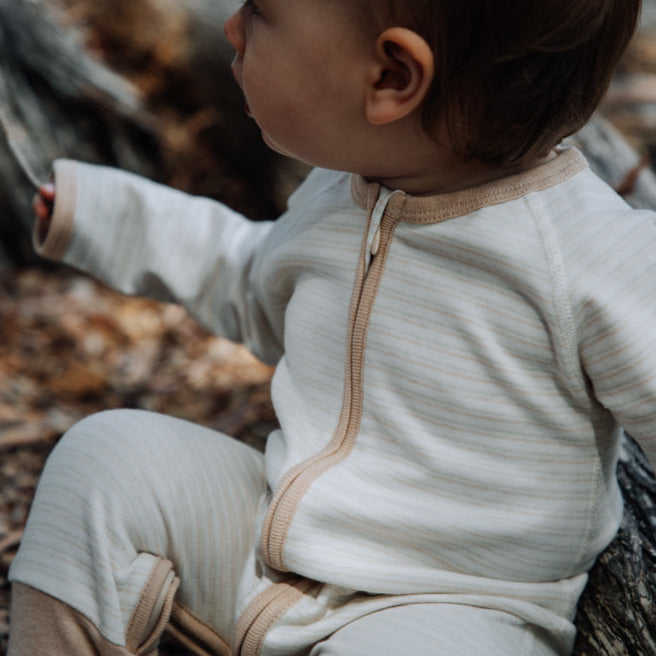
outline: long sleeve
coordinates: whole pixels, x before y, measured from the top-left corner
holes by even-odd
[[[245,344],[256,356],[269,363],[276,363],[282,351],[282,336],[270,326],[281,322],[268,314],[267,301],[258,292],[262,287],[254,277],[266,275],[266,268],[254,266],[259,252],[272,226],[270,222],[253,223],[217,201],[191,196],[122,171],[64,160],[54,163],[57,194],[52,224],[44,243],[34,245],[43,256],[64,262],[89,273],[122,292],[184,305],[195,318],[215,333]]]
[[[572,235],[569,255],[570,281],[581,362],[595,396],[628,432],[640,442],[652,465],[656,465],[656,224],[653,213],[628,210],[622,215],[598,216],[597,238],[593,240]]]

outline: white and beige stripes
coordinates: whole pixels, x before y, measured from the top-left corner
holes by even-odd
[[[656,222],[652,213],[633,211],[588,170],[578,151],[567,150],[537,168],[469,190],[419,199],[381,189],[348,174],[315,170],[291,199],[289,211],[275,224],[252,224],[219,204],[189,197],[116,171],[59,161],[54,172],[71,193],[56,208],[55,224],[40,251],[86,270],[124,291],[182,302],[211,329],[246,344],[260,358],[277,365],[272,392],[281,427],[268,440],[264,467],[274,502],[260,529],[260,550],[268,564],[307,578],[373,594],[440,594],[475,596],[477,604],[499,609],[510,598],[533,623],[553,628],[553,618],[571,619],[588,569],[618,528],[623,506],[614,473],[621,440],[620,422],[639,440],[654,463],[656,445]]]
[[[262,455],[242,444],[206,428],[166,416],[131,409],[96,414],[76,424],[61,441],[49,459],[41,479],[22,544],[10,574],[12,579],[47,593],[84,614],[110,642],[124,646],[131,622],[138,621],[155,624],[164,606],[173,571],[181,582],[176,601],[227,640],[231,638],[237,595],[246,562],[252,552],[255,532],[254,519],[264,491]],[[155,576],[160,582],[146,618],[135,612],[147,596],[146,586]],[[178,626],[189,624],[182,612]]]

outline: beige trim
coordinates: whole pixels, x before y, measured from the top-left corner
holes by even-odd
[[[587,167],[587,161],[578,150],[571,148],[558,151],[555,157],[540,165],[478,186],[462,190],[426,196],[412,196],[399,192],[392,195],[388,204],[387,212],[391,217],[403,222],[419,224],[432,224],[466,215],[488,206],[496,205],[518,199],[528,194],[546,189],[565,181]],[[372,186],[376,187],[377,183],[370,182],[360,176],[352,176],[352,195],[355,202],[363,208],[367,208]]]
[[[12,612],[10,652],[15,656],[39,653],[46,653],[52,656],[63,656],[96,654],[112,656],[131,654],[142,656],[156,652],[158,644],[171,615],[173,600],[180,581],[172,575],[172,563],[160,558],[153,568],[126,628],[125,646],[117,645],[105,639],[92,622],[76,610],[57,599],[28,586],[15,582],[12,587]]]
[[[158,558],[148,578],[131,616],[126,629],[126,646],[129,651],[137,653],[146,653],[155,646],[161,635],[168,620],[171,610],[174,596],[179,584],[179,580],[173,577],[173,567],[171,562],[162,558]],[[167,588],[163,597],[162,592]]]
[[[234,640],[235,652],[238,656],[241,652],[245,638],[265,608],[276,601],[276,599],[284,593],[286,587],[292,586],[301,579],[297,576],[291,576],[283,581],[270,585],[257,595],[249,604],[240,616],[236,626]]]
[[[55,598],[28,586],[15,582],[12,586],[12,602],[9,646],[7,656],[30,656],[45,654],[49,656],[87,656],[91,654],[102,656],[130,656],[131,652],[125,647],[109,642],[88,619],[68,605]]]
[[[291,608],[312,590],[322,585],[312,580],[293,576],[284,581],[272,584],[257,596],[242,615],[237,626],[235,637],[235,656],[259,656],[266,635],[273,625]]]
[[[372,218],[372,211],[378,197],[379,187],[368,186],[368,205],[369,213],[364,232],[350,305],[343,403],[337,428],[329,444],[315,456],[294,467],[285,474],[272,500],[264,521],[260,546],[264,558],[277,571],[285,571],[283,552],[288,529],[299,503],[310,485],[326,469],[347,456],[354,444],[361,416],[362,396],[362,372],[364,365],[364,344],[369,316],[378,288],[395,224],[385,217],[381,222],[381,241],[382,245],[367,271],[367,238]],[[321,584],[292,575],[286,580],[269,586],[253,600],[239,618],[235,636],[236,653],[240,656],[256,656],[260,651],[266,634],[272,625],[313,587]]]
[[[380,224],[380,246],[367,269],[367,238],[371,221],[371,210],[375,204],[377,194],[369,193],[369,218],[365,229],[350,307],[343,405],[337,428],[329,444],[316,455],[293,468],[285,475],[272,501],[263,525],[261,547],[263,556],[271,566],[280,571],[285,571],[283,552],[288,529],[300,502],[310,486],[322,473],[348,456],[355,444],[362,416],[365,346],[369,321],[387,259],[397,221],[384,214]],[[279,619],[310,590],[320,584],[308,579],[292,577],[285,581],[270,585],[247,607],[238,622],[235,639],[236,653],[240,656],[258,656],[266,634],[273,624]]]
[[[288,571],[285,565],[283,552],[288,530],[298,506],[311,484],[326,470],[345,458],[352,451],[359,428],[362,411],[362,377],[368,321],[378,290],[394,230],[398,223],[385,214],[380,223],[380,246],[368,269],[366,263],[368,258],[367,241],[373,210],[379,191],[379,187],[369,185],[367,198],[369,214],[364,233],[349,312],[345,377],[342,408],[338,425],[332,439],[319,453],[290,469],[283,477],[272,500],[264,520],[261,535],[261,551],[264,559],[271,567],[279,571]]]
[[[190,611],[178,603],[174,603],[168,626],[166,627],[165,632],[172,637],[181,645],[196,656],[232,656],[230,644],[208,625],[197,617]]]
[[[54,210],[50,227],[43,241],[39,241],[39,225],[35,224],[33,232],[33,245],[36,251],[44,257],[55,260],[61,260],[65,255],[71,240],[73,232],[74,215],[76,205],[75,162],[67,160],[57,160],[54,165],[54,174],[56,186],[56,194]]]
[[[303,497],[311,485],[328,469],[345,459],[353,450],[359,432],[363,406],[363,377],[368,325],[386,262],[393,232],[398,223],[385,215],[381,223],[381,247],[369,270],[350,323],[347,360],[348,367],[342,412],[337,430],[328,445],[316,455],[302,463],[294,477],[283,490],[279,490],[278,501],[271,515],[270,523],[271,529],[266,542],[267,550],[262,553],[271,566],[277,569],[285,568],[284,559],[284,545],[291,522]]]

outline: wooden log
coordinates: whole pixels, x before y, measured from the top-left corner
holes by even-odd
[[[656,653],[656,483],[653,469],[636,443],[627,437],[618,469],[618,476],[625,500],[625,511],[621,528],[614,540],[598,559],[590,574],[588,584],[580,601],[576,621],[578,632],[574,656],[650,656]]]

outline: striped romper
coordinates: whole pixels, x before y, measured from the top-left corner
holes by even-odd
[[[475,188],[425,197],[409,196],[346,173],[315,169],[290,199],[288,211],[275,223],[252,223],[219,203],[186,195],[123,172],[66,161],[55,163],[58,195],[53,224],[39,252],[86,271],[124,292],[180,303],[212,331],[245,344],[257,357],[276,366],[271,393],[281,428],[270,434],[264,455],[211,430],[162,415],[133,410],[102,412],[78,423],[62,439],[47,464],[11,575],[16,596],[11,656],[31,653],[21,638],[28,615],[49,622],[55,608],[76,618],[100,654],[149,653],[166,626],[196,653],[247,656],[411,654],[415,656],[567,656],[573,647],[575,608],[594,560],[615,535],[623,512],[615,471],[625,427],[656,463],[656,214],[633,210],[591,172],[578,150],[566,149],[539,166]],[[50,610],[37,613],[47,598]]]

